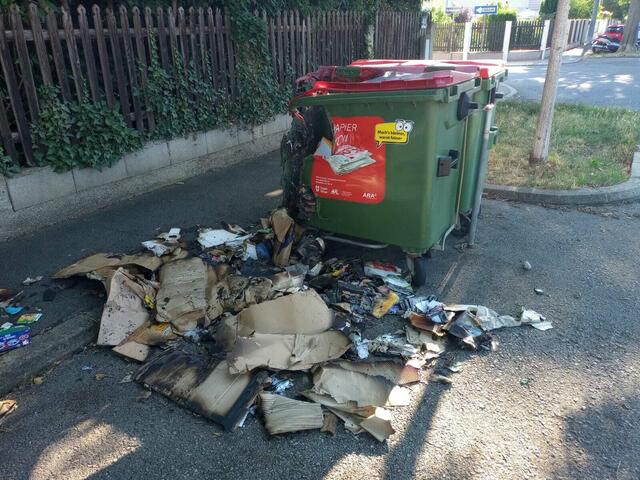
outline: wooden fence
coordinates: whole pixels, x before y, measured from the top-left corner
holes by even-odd
[[[73,13],[63,10],[56,14],[30,4],[27,12],[21,11],[14,4],[7,13],[0,13],[0,136],[5,151],[14,161],[30,166],[35,165],[30,125],[38,121],[40,108],[39,86],[56,85],[66,101],[88,98],[94,102],[103,101],[119,110],[128,124],[141,132],[153,132],[156,126],[149,100],[140,94],[146,85],[152,55],[156,55],[160,65],[167,70],[174,69],[176,58],[191,66],[206,80],[232,97],[237,94],[236,63],[237,47],[231,34],[231,23],[224,11],[212,8],[182,9],[120,8],[114,11],[93,6],[89,12],[82,5]],[[366,56],[365,24],[362,12],[348,11],[313,12],[305,17],[295,10],[268,16],[263,12],[254,12],[265,20],[267,29],[265,41],[271,54],[274,77],[283,85],[321,65],[341,65]],[[376,51],[378,56],[417,58],[419,51],[417,40],[420,29],[419,16],[403,12],[381,12],[377,22],[378,28],[375,38]]]
[[[420,40],[425,32],[420,27],[423,14],[419,12],[397,12],[384,10],[378,12],[376,17],[374,49],[376,58],[399,59],[416,59],[420,58],[421,51],[420,46]]]

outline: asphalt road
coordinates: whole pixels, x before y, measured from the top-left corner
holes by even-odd
[[[640,110],[640,58],[608,58],[601,56],[594,58],[587,58],[579,62],[562,64],[557,101],[561,102],[581,103],[604,106],[615,106]],[[508,79],[506,84],[516,89],[518,97],[530,100],[540,100],[545,79],[546,65],[537,65],[533,66],[510,66]]]
[[[93,346],[65,361],[45,375],[43,385],[30,385],[7,396],[17,400],[19,408],[0,425],[0,447],[3,479],[156,478],[278,479],[289,478],[327,479],[484,478],[595,478],[635,479],[640,477],[640,326],[638,322],[640,277],[636,259],[640,256],[640,204],[580,210],[555,209],[486,200],[478,234],[479,247],[459,252],[452,241],[446,251],[433,254],[432,275],[427,290],[447,301],[484,304],[506,314],[518,314],[522,306],[535,309],[554,322],[554,329],[542,332],[523,326],[496,332],[501,346],[497,352],[470,353],[454,350],[464,370],[451,376],[453,385],[432,384],[414,387],[412,406],[394,411],[395,434],[383,445],[364,435],[356,436],[339,427],[336,437],[312,431],[269,438],[259,417],[249,417],[245,427],[226,435],[214,424],[196,416],[157,394],[142,402],[135,401],[141,387],[120,381],[137,367],[107,350]],[[263,196],[278,186],[278,161],[275,155],[210,174],[111,206],[89,217],[48,228],[38,234],[0,245],[0,256],[7,267],[0,270],[0,285],[14,284],[29,274],[49,274],[89,251],[120,251],[134,248],[157,231],[173,226],[214,225],[223,220],[244,224],[256,220],[277,201]],[[73,308],[96,308],[104,301],[79,284],[46,305],[46,315],[63,315],[73,307],[52,307],[73,298],[87,298]],[[391,320],[372,325],[370,332],[393,331],[398,325]],[[400,253],[391,249],[378,253],[382,259],[400,260]],[[332,254],[353,255],[361,252],[332,247]],[[520,266],[523,260],[530,261],[534,269],[525,272]],[[533,288],[543,288],[545,295],[536,295]],[[97,381],[95,373],[108,375]]]

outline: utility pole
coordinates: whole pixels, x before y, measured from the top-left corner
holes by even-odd
[[[587,39],[583,47],[583,55],[589,49],[595,33],[595,28],[599,6],[600,0],[594,0],[594,5],[592,11],[591,20],[589,26]]]
[[[620,51],[631,51],[635,49],[637,39],[639,23],[640,23],[640,0],[631,0],[630,2],[628,16],[624,28],[623,41],[620,47]]]
[[[551,46],[541,103],[540,111],[536,126],[533,148],[530,158],[531,164],[547,162],[549,147],[552,123],[563,51],[566,45],[569,7],[570,9],[570,0],[558,0]]]

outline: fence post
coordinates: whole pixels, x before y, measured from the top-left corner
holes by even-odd
[[[511,33],[512,27],[512,21],[505,21],[504,33],[502,51],[503,55],[502,60],[506,63],[508,59],[510,44]]]
[[[376,10],[376,19],[372,20],[366,27],[365,34],[365,41],[367,56],[367,58],[371,59],[375,58],[375,42],[376,28],[378,12]]]
[[[544,60],[544,57],[548,40],[548,36],[550,28],[550,20],[545,20],[544,23],[543,31],[542,36],[540,47],[541,53],[541,60]]]
[[[463,45],[463,49],[462,60],[467,60],[471,42],[472,24],[471,22],[465,22],[464,30]]]

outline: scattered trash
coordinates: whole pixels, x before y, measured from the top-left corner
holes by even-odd
[[[395,292],[391,291],[385,298],[380,299],[375,303],[373,311],[373,317],[380,318],[389,312],[389,311],[399,300],[399,296]]]
[[[15,323],[19,324],[30,324],[38,322],[43,315],[42,313],[30,313],[28,314],[22,314]]]
[[[82,371],[92,371],[95,367],[93,365],[87,364],[88,365],[83,365],[81,368]]]
[[[272,435],[311,429],[318,429],[322,427],[324,422],[321,405],[317,403],[294,400],[278,395],[265,392],[259,394],[261,407],[265,420],[265,426],[268,432]]]
[[[522,268],[527,271],[531,270],[532,268],[532,266],[530,262],[528,261],[523,261],[522,264]]]
[[[1,400],[0,403],[0,421],[13,412],[17,409],[17,402],[14,400]]]
[[[42,385],[44,382],[44,378],[41,376],[37,376],[33,378],[33,384],[38,385]]]
[[[540,321],[542,322],[533,323],[530,325],[534,328],[541,331],[545,331],[553,328],[552,322],[550,321]]]
[[[267,377],[266,373],[262,372],[234,375],[230,373],[228,364],[224,360],[212,366],[204,356],[199,354],[188,354],[178,350],[167,350],[142,366],[134,376],[134,380],[174,400],[196,413],[219,423],[228,431],[236,428],[260,391]]]
[[[10,328],[14,326],[13,324],[9,322],[5,322],[4,324],[0,325],[0,330],[4,330]]]
[[[279,379],[273,375],[271,378],[271,384],[275,393],[281,395],[287,390],[293,386],[293,381],[289,379]]]
[[[31,330],[28,326],[20,325],[10,327],[0,330],[0,353],[29,345],[31,342]]]
[[[36,283],[42,280],[43,278],[43,276],[38,276],[34,278],[28,277],[22,282],[23,285],[28,286]]]
[[[533,327],[541,331],[545,331],[553,328],[552,322],[545,319],[547,318],[533,310],[523,309],[521,316],[521,322],[524,324],[529,324]]]
[[[331,412],[325,412],[323,419],[323,423],[320,430],[322,432],[326,432],[334,436],[336,435],[336,431],[338,419],[336,415]]]
[[[538,295],[542,295],[544,294],[544,290],[539,288],[534,288],[534,292]]]
[[[424,379],[451,385],[451,379],[442,373],[461,371],[461,363],[449,361],[442,369],[423,376],[423,370],[435,367],[435,359],[454,347],[453,338],[474,349],[496,350],[497,342],[490,334],[495,329],[529,324],[540,329],[552,328],[542,315],[526,309],[518,320],[480,305],[446,305],[434,297],[414,294],[407,272],[390,263],[325,257],[326,244],[318,232],[298,224],[283,207],[249,228],[223,223],[221,228],[200,228],[196,239],[186,241],[177,227],[141,244],[141,252],[127,255],[93,254],[55,273],[56,279],[78,275],[102,282],[107,297],[101,319],[97,343],[143,365],[118,383],[137,382],[145,387],[135,399],[144,402],[154,390],[196,414],[218,423],[229,431],[243,425],[258,405],[271,435],[314,428],[334,435],[339,418],[353,434],[367,432],[382,443],[394,433],[389,407],[404,407],[411,402],[411,386]],[[354,151],[332,155],[329,148],[327,157],[338,172],[345,172],[368,160]],[[1,308],[18,308],[19,292],[0,290]],[[81,370],[90,371],[97,381],[108,377],[87,364]],[[0,335],[27,326],[7,322]],[[17,320],[36,322],[42,314],[26,313]],[[383,331],[392,314],[397,323],[393,330]],[[367,335],[370,325],[376,329],[376,335]],[[318,149],[325,151],[326,141]]]
[[[525,377],[526,378],[521,378],[519,383],[523,386],[529,386],[531,382],[531,380],[530,379]]]
[[[21,312],[24,308],[24,306],[16,306],[10,305],[12,306],[5,306],[4,308],[5,312],[9,314],[10,315],[15,315]]]
[[[375,262],[367,262],[364,266],[364,274],[369,277],[380,277],[384,278],[390,276],[394,276],[396,277],[401,275],[402,271],[401,269],[394,265],[389,263]]]
[[[222,245],[231,245],[240,243],[250,237],[247,235],[241,235],[222,229],[204,229],[199,232],[198,241],[203,248],[207,248],[216,247]]]

